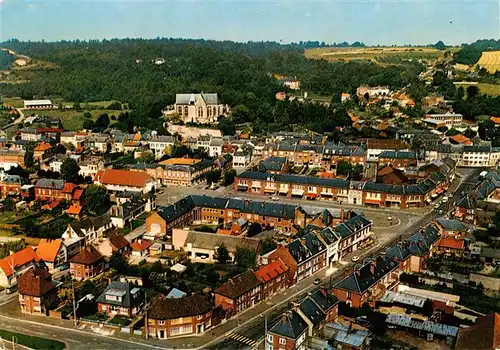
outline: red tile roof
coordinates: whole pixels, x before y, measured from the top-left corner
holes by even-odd
[[[454,142],[462,144],[462,143],[467,145],[471,145],[472,143],[472,141],[464,135],[458,134],[450,137],[449,138],[449,139],[454,141]]]
[[[83,189],[81,188],[76,188],[73,194],[73,195],[72,199],[75,200],[79,200],[81,197],[83,193]]]
[[[149,248],[152,244],[152,242],[148,240],[140,240],[140,243],[139,240],[136,241],[130,244],[132,250],[137,251],[143,251]]]
[[[54,262],[56,259],[58,253],[62,244],[62,239],[41,239],[38,245],[36,252],[40,259],[47,262]]]
[[[110,242],[115,249],[118,250],[129,245],[129,243],[125,237],[119,234],[114,234],[110,236]]]
[[[16,268],[16,267],[24,265],[32,261],[37,263],[40,259],[32,247],[27,247],[22,250],[15,253],[0,260],[0,269],[4,272],[6,276],[10,276],[13,272],[12,267]]]
[[[24,295],[36,297],[41,297],[56,288],[52,280],[51,275],[46,268],[36,267],[32,267],[21,275],[18,281],[18,286],[19,294]]]
[[[288,271],[288,267],[285,265],[281,259],[278,259],[258,269],[255,273],[259,279],[260,280],[265,283]]]
[[[43,142],[41,142],[38,146],[34,148],[34,151],[38,151],[43,152],[48,150],[52,148],[52,147],[49,143]]]
[[[73,203],[66,211],[66,213],[70,215],[80,215],[81,212],[83,208],[79,203]]]
[[[72,263],[88,265],[91,265],[103,258],[103,257],[96,248],[95,248],[91,245],[89,245],[79,253],[71,258],[70,261]]]
[[[489,119],[495,124],[500,124],[500,117],[493,116]]]
[[[73,193],[73,192],[77,187],[78,186],[74,184],[69,182],[66,182],[62,190],[63,193]]]
[[[106,169],[102,175],[99,181],[103,184],[127,186],[136,187],[144,187],[147,183],[153,179],[147,173],[141,172],[130,171],[113,169]]]
[[[438,246],[444,248],[455,249],[459,249],[463,250],[465,248],[463,239],[456,239],[452,237],[443,237],[439,242]]]

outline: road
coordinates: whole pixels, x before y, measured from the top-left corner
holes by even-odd
[[[283,303],[276,308],[262,314],[243,326],[236,328],[225,337],[213,345],[208,348],[213,349],[256,349],[262,347],[265,331],[265,319],[267,316],[268,325],[272,325],[282,313],[289,308],[288,303]],[[391,229],[390,239],[380,242],[369,251],[361,252],[356,252],[361,258],[377,256],[386,246],[390,246],[407,237],[419,229],[440,216],[438,210],[429,210],[426,214],[419,215],[419,219],[409,224],[405,227],[404,231]],[[449,200],[442,208],[446,211],[442,216],[448,215],[454,209],[452,204],[461,197],[461,192],[465,191],[478,181],[479,173],[484,169],[476,169],[472,170],[464,170],[462,178],[457,178],[450,187],[448,193],[452,195]],[[344,277],[344,271],[352,269],[353,264],[349,262],[336,272],[330,276],[326,276],[324,268],[322,279],[323,285],[328,286],[335,283]],[[352,254],[347,256],[347,261],[349,261]],[[301,296],[305,296],[307,292],[306,290]],[[322,206],[323,202],[317,204]],[[296,299],[300,299],[299,295]]]

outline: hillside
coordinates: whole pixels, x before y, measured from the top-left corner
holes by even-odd
[[[470,44],[463,44],[462,49],[457,52],[454,56],[455,62],[462,64],[472,65],[478,62],[483,52],[488,51],[493,51],[500,50],[500,40],[489,40],[483,39]]]
[[[396,88],[404,86],[417,78],[423,67],[417,64],[386,68],[367,63],[329,63],[323,60],[310,60],[304,57],[300,46],[284,45],[273,43],[250,43],[216,42],[201,40],[164,39],[146,40],[138,39],[104,40],[106,41],[41,43],[8,42],[1,45],[32,58],[34,62],[47,62],[51,65],[36,66],[31,71],[28,67],[11,73],[26,76],[27,84],[1,84],[0,88],[5,96],[19,96],[26,98],[59,97],[66,101],[78,102],[108,100],[118,100],[127,103],[134,110],[131,119],[134,125],[145,126],[157,122],[161,108],[174,102],[176,92],[218,92],[223,101],[233,106],[242,106],[239,110],[244,112],[235,115],[236,122],[253,122],[267,128],[274,127],[289,128],[291,123],[300,123],[321,130],[332,114],[323,107],[320,112],[314,111],[317,107],[299,106],[305,111],[286,116],[280,111],[273,113],[279,104],[275,99],[275,93],[284,89],[269,73],[297,76],[304,91],[324,96],[337,96],[344,91],[353,92],[360,84],[387,85]],[[157,65],[153,63],[155,59],[160,59]]]

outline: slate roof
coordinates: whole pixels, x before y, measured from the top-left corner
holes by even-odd
[[[271,326],[268,332],[292,339],[298,339],[303,333],[307,331],[308,325],[297,312],[293,311],[289,311],[284,314],[280,318],[275,324]]]
[[[438,218],[436,221],[445,231],[460,232],[468,231],[468,227],[460,221],[459,220],[449,219]]]
[[[38,180],[35,184],[35,187],[40,188],[51,189],[62,190],[64,186],[65,182],[64,180],[48,179],[43,178]]]
[[[221,102],[219,98],[217,93],[200,93],[202,94],[196,93],[180,93],[176,94],[176,104],[179,105],[187,105],[192,101],[193,103],[201,97],[207,104],[221,104]]]
[[[337,225],[335,231],[344,239],[369,226],[371,226],[372,223],[361,215],[355,215],[341,224]]]
[[[249,270],[229,279],[229,280],[215,290],[215,293],[232,299],[235,299],[257,287],[261,285],[262,283],[253,270]]]
[[[381,158],[400,159],[417,159],[416,153],[415,152],[405,151],[407,152],[400,151],[402,152],[394,151],[383,151],[385,152],[381,152],[378,156],[379,160]]]
[[[100,303],[113,305],[127,307],[132,307],[136,305],[140,304],[143,299],[144,295],[139,287],[131,286],[129,283],[116,281],[112,281],[105,289],[97,299],[97,302]],[[122,296],[121,301],[117,300],[110,300],[106,299],[106,295],[118,295]]]
[[[175,319],[185,317],[203,315],[209,312],[213,307],[213,305],[201,296],[197,295],[193,295],[175,299],[165,298],[158,298],[154,300],[151,307],[148,311],[148,315],[150,319],[161,320]]]
[[[362,294],[388,274],[399,266],[397,261],[379,256],[373,261],[363,265],[358,271],[353,272],[337,283],[334,288],[350,291],[355,293]],[[371,272],[371,265],[375,262],[374,273]]]
[[[18,283],[18,289],[20,294],[26,296],[40,297],[50,292],[56,288],[52,280],[51,275],[46,268],[38,267],[33,267],[23,273],[19,278]]]
[[[281,171],[283,167],[287,160],[286,157],[271,157],[261,161],[258,166],[259,171],[265,172],[272,171]]]
[[[349,186],[349,181],[341,179],[326,179],[307,176],[303,176],[284,174],[275,174],[270,177],[278,182],[290,183],[308,185],[329,186],[331,187],[347,189]],[[267,180],[269,174],[258,172],[246,171],[239,175],[238,174],[238,178],[244,179],[261,180]]]
[[[457,201],[457,207],[463,208],[466,209],[475,209],[476,207],[475,203],[468,194],[467,194]]]
[[[286,247],[291,255],[293,257],[297,264],[299,264],[305,261],[313,256],[326,250],[326,246],[313,233],[310,232],[305,234],[302,238],[298,238],[286,245]]]

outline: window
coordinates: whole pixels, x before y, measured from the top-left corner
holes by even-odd
[[[158,323],[158,325],[165,325],[165,321],[163,320],[159,320]]]
[[[273,341],[273,336],[272,335],[268,335],[268,342],[272,343]]]
[[[286,345],[286,339],[284,338],[280,338],[279,340],[279,344],[284,345]]]

